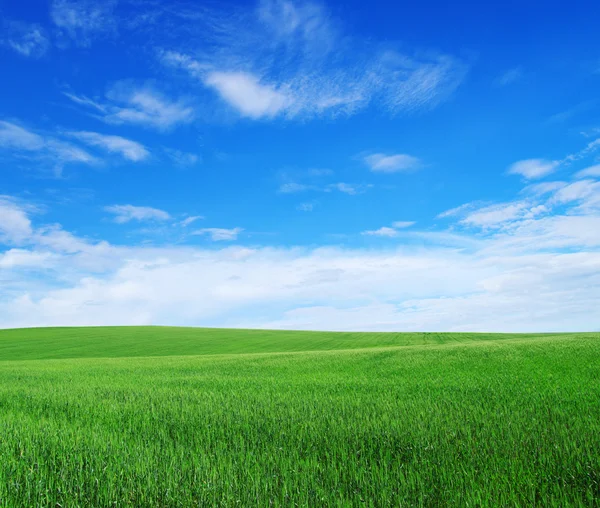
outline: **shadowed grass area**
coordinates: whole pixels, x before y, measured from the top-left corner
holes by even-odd
[[[0,506],[269,506],[598,506],[600,494],[600,334],[510,337],[443,334],[342,334],[312,334],[283,332],[279,345],[308,336],[305,347],[313,350],[318,343],[329,349],[363,339],[367,349],[231,355],[0,361]],[[238,353],[251,349],[247,342],[255,339],[264,353],[270,333],[227,330],[220,337],[231,337]],[[197,347],[198,337],[207,337],[206,350],[217,354],[219,333],[211,330],[189,331],[187,348]],[[377,337],[406,338],[402,345],[376,342]],[[113,353],[118,353],[118,329],[108,329],[115,334],[108,342]],[[86,350],[100,354],[102,349],[89,337]],[[144,352],[131,342],[120,352]],[[53,343],[44,329],[42,345]],[[102,328],[89,331],[100,340]],[[34,341],[35,330],[24,331]],[[174,330],[149,328],[155,333]]]
[[[0,360],[17,360],[79,358],[203,355],[313,351],[455,343],[489,340],[501,340],[514,338],[529,339],[547,336],[542,334],[518,334],[432,333],[377,333],[250,330],[170,327],[67,327],[63,328],[41,328],[0,330]]]

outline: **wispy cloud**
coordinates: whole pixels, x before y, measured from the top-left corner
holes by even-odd
[[[516,162],[508,168],[508,174],[517,174],[522,176],[529,180],[541,178],[550,174],[556,170],[560,164],[560,161],[555,161],[540,159],[529,159]]]
[[[546,121],[550,124],[563,122],[590,110],[597,106],[598,102],[597,100],[587,100],[569,108],[565,110],[559,112],[553,115]]]
[[[414,225],[416,223],[413,221],[396,221],[392,223],[392,227],[397,229],[401,229],[408,228]]]
[[[586,168],[577,172],[575,176],[578,178],[589,178],[587,177],[596,178],[600,178],[600,164],[596,165],[594,165]]]
[[[501,87],[509,85],[514,83],[521,79],[523,75],[523,71],[522,67],[518,66],[508,70],[497,78],[494,82],[495,86]]]
[[[325,192],[338,191],[350,195],[354,195],[361,194],[365,192],[374,185],[370,184],[350,184],[341,182],[330,184],[323,189]]]
[[[50,45],[47,35],[43,27],[36,24],[30,24],[18,21],[5,21],[1,25],[4,31],[0,37],[0,44],[4,45],[9,47],[18,53],[26,57],[38,58],[44,55],[47,51]]]
[[[61,173],[64,165],[69,163],[94,164],[100,163],[97,158],[79,147],[66,141],[50,136],[39,134],[15,123],[0,120],[0,148],[8,150],[15,156],[30,156],[42,163],[49,164],[58,177]]]
[[[201,220],[205,218],[202,216],[190,216],[180,221],[178,224],[183,227],[186,227],[195,222],[198,220]]]
[[[440,213],[435,217],[442,219],[454,217],[464,212],[469,209],[473,208],[473,205],[470,203],[466,203]]]
[[[461,224],[478,227],[483,229],[501,227],[507,223],[511,223],[517,219],[532,218],[549,210],[543,205],[533,205],[526,202],[512,202],[508,203],[488,206],[477,209],[469,213],[462,219]]]
[[[529,159],[518,161],[510,166],[507,171],[510,174],[518,174],[529,180],[542,178],[554,172],[560,167],[565,168],[575,163],[588,157],[595,152],[600,149],[600,137],[587,143],[584,148],[576,152],[566,155],[562,160]]]
[[[399,236],[399,230],[402,229],[408,228],[414,225],[416,223],[413,221],[397,221],[393,222],[391,227],[385,226],[375,230],[370,230],[364,231],[360,234],[367,236],[374,236],[392,238]]]
[[[309,190],[318,190],[318,188],[314,186],[295,182],[287,182],[280,185],[278,192],[285,194],[302,192]]]
[[[410,56],[392,49],[390,45],[383,47],[347,36],[322,4],[284,0],[262,0],[254,11],[219,12],[207,14],[211,20],[203,25],[202,37],[212,50],[196,51],[171,49],[160,52],[160,58],[166,65],[185,70],[209,90],[213,90],[221,100],[240,115],[251,119],[306,118],[322,115],[350,115],[371,105],[392,113],[432,108],[452,94],[465,75],[467,67],[462,61],[447,55]]]
[[[285,194],[298,193],[307,191],[322,192],[328,193],[335,191],[350,195],[356,195],[364,193],[374,185],[370,184],[354,184],[342,182],[337,182],[324,185],[297,183],[299,182],[287,182],[280,185],[278,192]]]
[[[376,153],[365,156],[363,160],[373,172],[389,173],[404,172],[417,169],[422,166],[420,159],[411,155],[403,154],[397,154],[389,155],[381,153]]]
[[[43,149],[46,145],[46,141],[42,136],[30,131],[25,128],[13,123],[5,121],[0,121],[0,146],[6,148],[13,148],[31,151],[37,151]]]
[[[110,135],[106,135],[94,132],[82,131],[76,132],[68,132],[69,135],[80,140],[88,145],[98,147],[110,153],[116,153],[128,160],[135,162],[139,162],[145,160],[150,156],[150,152],[142,144],[120,136]]]
[[[371,236],[391,237],[395,237],[398,235],[398,231],[396,229],[389,227],[382,227],[376,230],[368,230],[361,233],[362,235]]]
[[[114,222],[121,224],[133,221],[165,221],[171,219],[170,214],[165,211],[151,207],[128,205],[113,205],[105,207],[104,210],[114,215]]]
[[[172,100],[149,85],[140,85],[127,81],[121,81],[112,86],[107,93],[105,101],[95,100],[82,95],[78,95],[68,92],[63,94],[77,104],[92,110],[94,116],[110,124],[132,124],[164,131],[171,129],[178,125],[192,122],[195,117],[195,109],[183,99]]]
[[[53,0],[50,9],[50,16],[60,35],[68,37],[80,46],[89,46],[92,40],[97,36],[115,33],[117,24],[113,11],[117,0],[105,0],[101,2],[90,0]]]
[[[236,240],[240,233],[241,233],[245,230],[239,227],[229,229],[221,228],[204,228],[196,230],[191,233],[193,235],[197,235],[201,236],[205,235],[210,237],[214,241],[232,241]]]
[[[313,211],[315,207],[315,203],[310,202],[306,202],[298,205],[296,209],[300,211],[307,212],[311,212]]]
[[[202,161],[201,157],[197,154],[189,152],[185,152],[180,150],[166,148],[165,151],[168,157],[172,160],[175,165],[184,167],[189,166],[193,166]]]

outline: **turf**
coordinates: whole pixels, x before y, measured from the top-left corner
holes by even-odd
[[[600,334],[541,336],[430,335],[282,334],[276,346],[268,343],[279,332],[191,331],[178,347],[172,334],[153,350],[161,331],[168,335],[173,329],[139,330],[140,347],[128,340],[117,359],[119,329],[106,330],[109,354],[101,355],[102,329],[70,330],[71,344],[86,335],[85,345],[68,348],[64,333],[60,349],[52,347],[57,330],[23,330],[28,349],[38,343],[37,356],[80,354],[88,358],[0,361],[0,506],[296,506],[597,506],[600,502]],[[6,350],[21,359],[24,352],[15,346],[19,332],[7,331],[0,335]],[[182,350],[197,351],[200,346],[206,355],[184,356]],[[229,337],[232,344],[219,345],[219,337]],[[151,357],[161,351],[174,356]],[[312,352],[292,352],[304,346]],[[134,328],[121,331],[130,338]]]

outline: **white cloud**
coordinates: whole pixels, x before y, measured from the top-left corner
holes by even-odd
[[[522,176],[529,180],[541,178],[555,171],[558,167],[560,163],[559,161],[552,161],[541,159],[528,159],[519,161],[511,165],[508,170],[508,174],[517,174]]]
[[[572,210],[576,213],[586,212],[593,209],[600,210],[600,182],[592,180],[581,180],[569,184],[556,191],[549,201],[550,204],[568,204],[576,202],[579,205]]]
[[[189,245],[171,247],[117,246],[78,237],[54,224],[38,225],[35,208],[9,197],[0,198],[0,242],[12,248],[0,255],[0,327],[52,325],[127,324],[160,324],[358,330],[539,331],[600,330],[600,317],[596,309],[600,296],[600,182],[592,178],[565,182],[548,182],[526,186],[515,201],[493,204],[469,203],[440,214],[453,221],[448,230],[404,231],[410,221],[397,221],[380,229],[362,233],[367,236],[396,237],[394,248],[300,247],[293,248],[259,247],[201,248]],[[192,233],[218,240],[235,240],[243,229],[202,228]],[[12,146],[37,146],[38,139],[10,128],[4,140]]]
[[[543,182],[529,185],[525,187],[521,192],[527,194],[532,194],[538,196],[546,194],[551,193],[565,186],[567,184],[562,181],[555,181],[551,182]]]
[[[564,158],[562,162],[567,163],[571,163],[583,159],[587,157],[599,149],[600,149],[600,138],[590,141],[584,148],[577,152],[568,155]]]
[[[392,223],[392,227],[393,227],[397,229],[401,229],[408,228],[414,225],[416,223],[413,221],[397,221]]]
[[[0,147],[7,148],[13,148],[31,151],[37,151],[43,149],[46,144],[44,138],[16,124],[9,122],[0,120]]]
[[[445,211],[437,215],[436,218],[442,218],[440,219],[457,216],[470,209],[474,206],[472,203],[468,203],[461,205]]]
[[[44,29],[40,26],[36,24],[31,24],[15,21],[5,21],[3,33],[0,39],[0,43],[9,47],[18,53],[27,57],[38,58],[43,56],[47,51],[49,47],[49,41]]]
[[[255,76],[242,72],[210,72],[205,79],[205,83],[209,86],[215,88],[221,97],[244,116],[255,119],[266,117],[273,117],[291,105],[292,101],[283,93],[268,85],[261,84]]]
[[[115,215],[114,221],[121,224],[129,222],[133,220],[140,221],[163,221],[168,220],[171,218],[169,214],[162,210],[150,207],[127,205],[112,205],[104,208],[106,211]]]
[[[307,185],[294,182],[286,182],[288,183],[281,184],[279,188],[278,192],[283,193],[295,193],[305,191],[311,189],[315,187]]]
[[[302,203],[297,206],[297,210],[305,212],[311,212],[314,210],[315,206],[315,204],[310,202],[305,202],[307,203]]]
[[[120,136],[110,135],[106,135],[94,132],[82,131],[76,132],[68,132],[69,135],[80,140],[88,145],[98,147],[112,153],[116,153],[129,160],[135,162],[146,160],[150,155],[149,151],[143,145],[139,143]]]
[[[313,2],[281,0],[262,0],[255,11],[243,9],[205,13],[202,29],[190,25],[186,29],[199,33],[198,50],[191,49],[162,51],[160,57],[164,64],[187,71],[196,80],[213,90],[242,116],[253,119],[294,118],[307,118],[324,115],[351,115],[371,104],[392,113],[432,108],[448,97],[461,84],[468,67],[460,60],[447,55],[422,54],[412,56],[395,51],[392,43],[380,45],[345,34],[323,5]],[[198,26],[198,17],[193,21]]]
[[[596,165],[594,165],[586,168],[577,172],[575,176],[577,177],[575,178],[595,178],[600,177],[600,164]]]
[[[195,235],[205,235],[209,236],[214,241],[231,241],[236,240],[240,233],[244,231],[243,228],[236,227],[231,229],[217,228],[203,228],[195,231],[190,234]]]
[[[99,160],[81,148],[70,143],[50,136],[43,136],[14,123],[0,120],[0,147],[9,150],[15,155],[20,156],[27,154],[35,158],[38,162],[50,164],[58,177],[61,173],[64,165],[70,163],[97,164]]]
[[[351,184],[343,182],[338,182],[325,185],[304,184],[296,182],[287,182],[280,185],[278,192],[286,194],[293,193],[297,193],[306,191],[325,192],[331,192],[336,191],[350,195],[357,195],[365,192],[372,187],[372,184]]]
[[[38,252],[21,249],[11,249],[3,253],[0,253],[0,270],[5,269],[11,269],[27,267],[38,267],[41,265],[45,265],[49,259],[53,257],[53,254],[48,252]]]
[[[398,236],[398,232],[395,228],[389,227],[382,227],[376,230],[368,230],[361,233],[361,234],[369,236],[393,237]]]
[[[25,209],[17,203],[14,199],[0,195],[0,243],[20,244],[32,235],[32,227],[31,222]]]
[[[113,85],[106,94],[107,101],[104,102],[68,92],[64,92],[64,95],[77,104],[94,110],[94,116],[110,124],[132,124],[164,131],[170,130],[176,126],[192,122],[195,117],[195,110],[185,99],[174,100],[167,97],[148,84],[140,85],[130,81],[120,81]]]
[[[399,234],[398,230],[409,228],[416,223],[412,221],[394,221],[391,227],[384,226],[376,230],[368,230],[361,233],[362,235],[371,236],[387,237],[390,238],[397,237]]]
[[[191,216],[186,218],[179,222],[179,226],[186,227],[195,222],[195,221],[204,219],[204,217],[202,216]]]
[[[55,325],[161,324],[359,330],[536,331],[599,330],[600,320],[596,309],[600,294],[600,217],[597,211],[587,210],[584,215],[531,216],[514,219],[512,226],[490,234],[476,243],[464,236],[466,247],[443,247],[447,233],[430,233],[430,242],[419,246],[405,244],[393,249],[366,250],[330,247],[312,248],[246,248],[204,249],[189,246],[171,247],[122,247],[80,239],[57,226],[32,225],[31,211],[23,203],[4,197],[3,202],[12,213],[10,222],[4,208],[0,216],[3,232],[2,241],[21,245],[0,255],[0,270],[7,274],[21,269],[36,272],[32,277],[19,272],[10,286],[0,285],[0,327]],[[223,236],[215,227],[199,234]],[[564,252],[566,247],[578,252]]]
[[[193,166],[201,161],[201,157],[194,153],[186,152],[174,149],[169,149],[165,149],[165,150],[169,158],[178,166]]]
[[[53,0],[50,9],[50,14],[52,21],[58,29],[60,34],[66,35],[77,44],[83,46],[89,46],[93,38],[103,34],[114,33],[116,29],[116,19],[113,12],[116,2],[115,0],[105,0],[101,2],[90,0]]]
[[[523,71],[521,67],[517,67],[510,69],[496,79],[494,83],[497,86],[501,87],[509,85],[514,83],[521,79],[523,75]]]
[[[367,190],[373,186],[370,184],[350,184],[342,182],[328,184],[324,189],[327,192],[334,190],[350,195],[355,195],[363,193],[367,191]]]
[[[514,202],[483,207],[473,211],[463,218],[461,222],[467,225],[476,226],[482,228],[499,227],[507,222],[511,222],[523,216],[527,208],[527,203]]]
[[[365,162],[372,172],[390,173],[401,172],[417,169],[421,166],[421,162],[418,158],[404,154],[388,155],[380,153],[376,153],[364,157]]]

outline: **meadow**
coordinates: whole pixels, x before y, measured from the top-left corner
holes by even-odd
[[[598,506],[600,502],[600,334],[528,335],[472,334],[374,334],[135,327],[131,328],[63,328],[0,331],[0,506]]]

